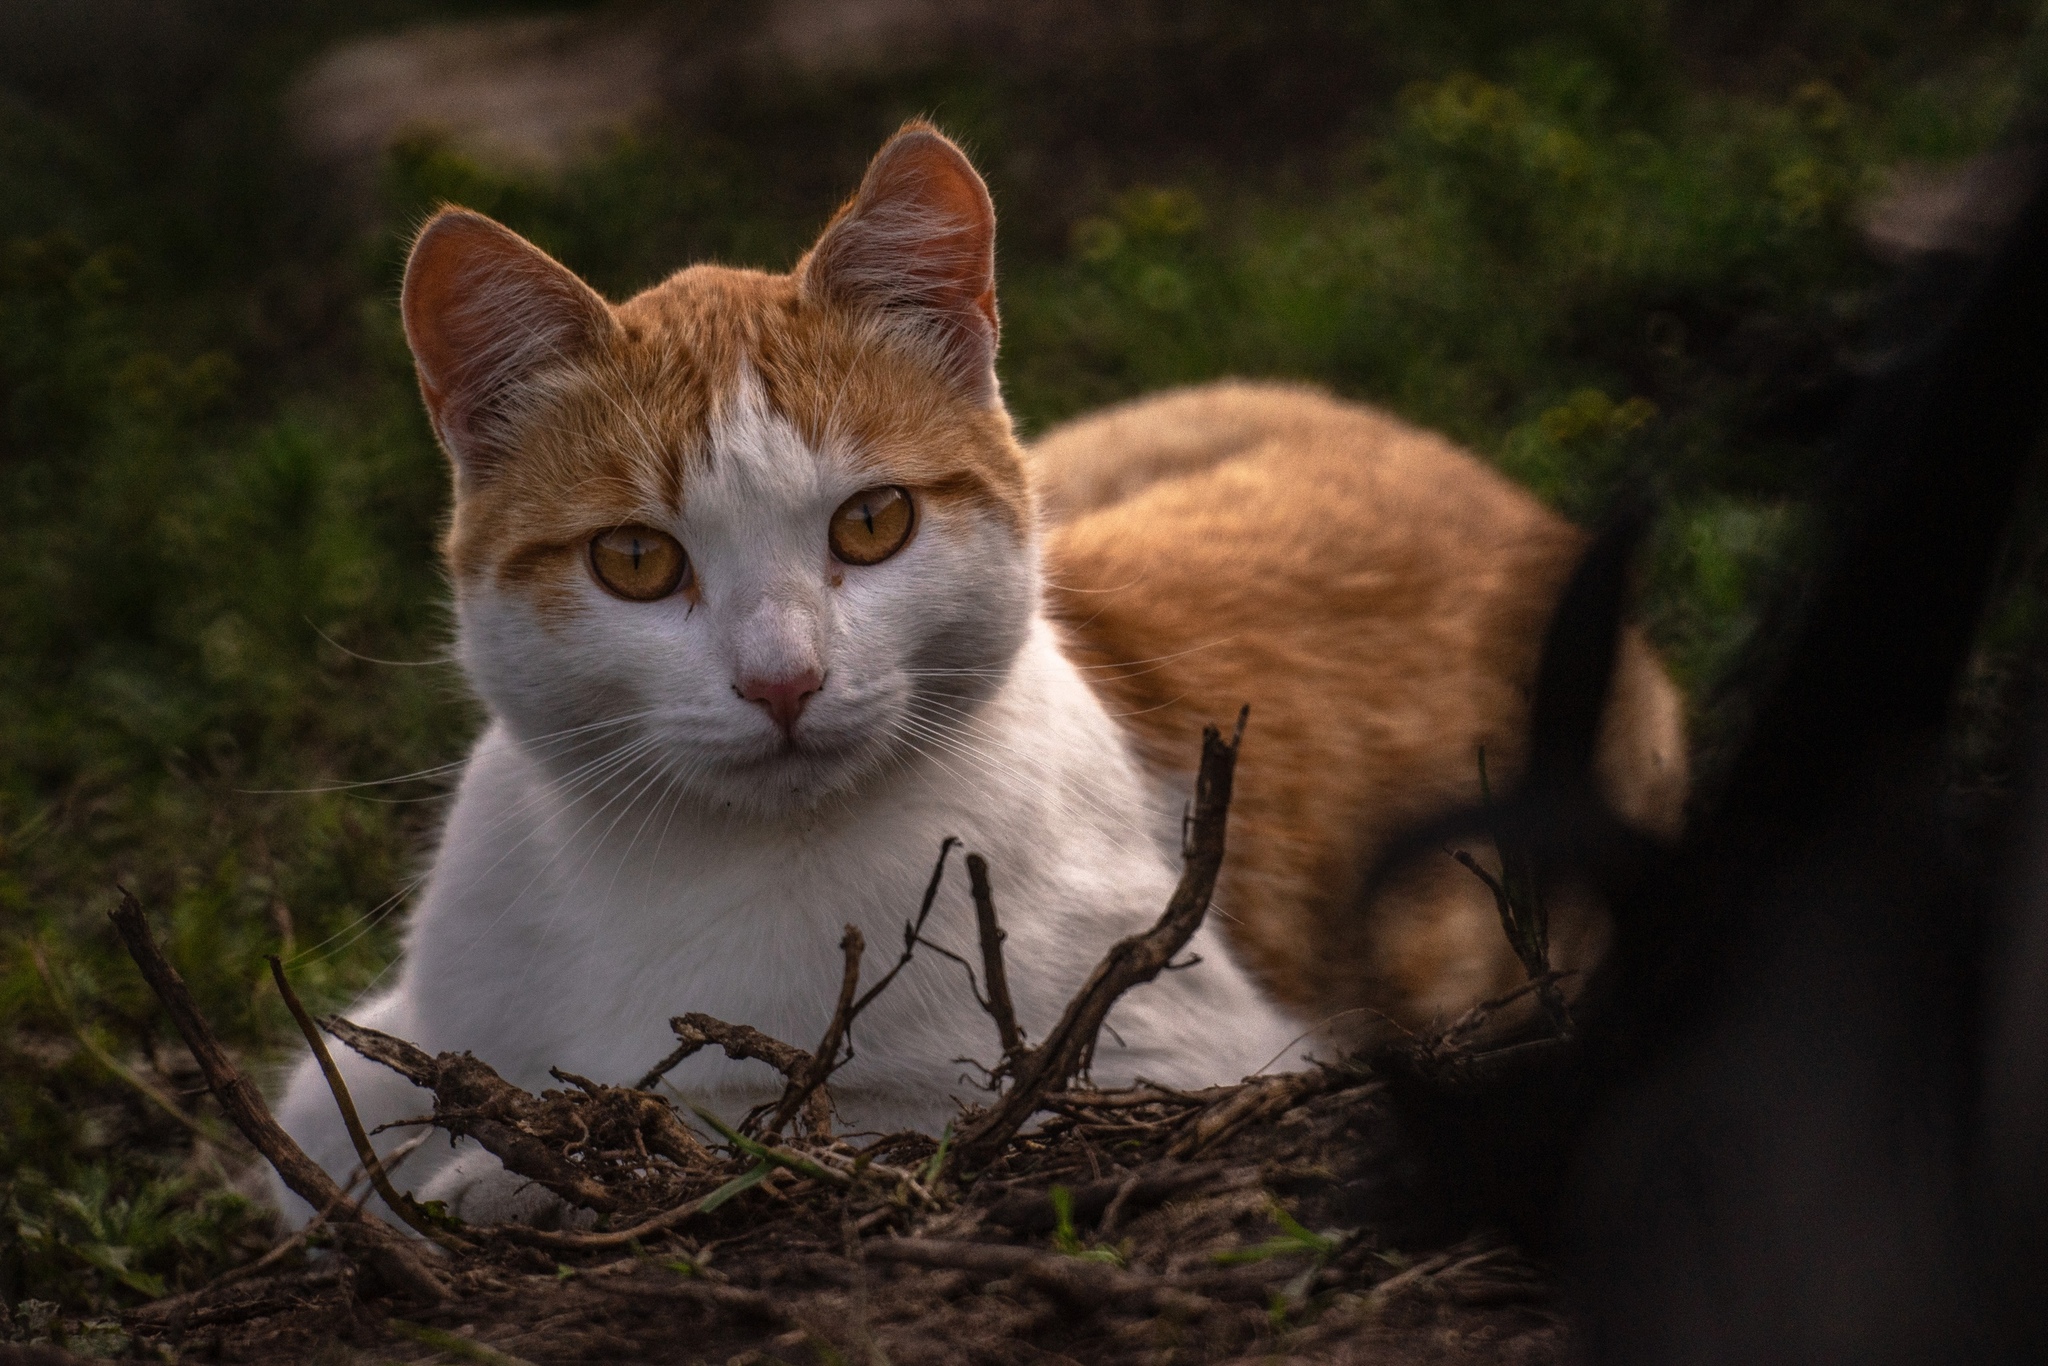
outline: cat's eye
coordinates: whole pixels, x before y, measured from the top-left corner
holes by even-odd
[[[909,491],[899,486],[882,486],[861,491],[844,501],[832,515],[829,528],[830,550],[839,561],[858,566],[874,565],[891,557],[907,545],[915,526],[915,508]]]
[[[589,543],[590,568],[601,585],[622,598],[642,602],[658,600],[674,593],[684,582],[690,569],[687,555],[675,539],[662,531],[642,526],[624,526],[599,534]]]

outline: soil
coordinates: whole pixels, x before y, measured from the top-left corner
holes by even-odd
[[[630,1250],[581,1255],[493,1240],[477,1253],[441,1259],[453,1292],[438,1305],[392,1298],[341,1255],[316,1255],[291,1271],[145,1307],[125,1320],[138,1355],[185,1361],[263,1362],[452,1361],[567,1363],[661,1363],[1394,1362],[1547,1363],[1570,1357],[1571,1336],[1544,1270],[1498,1236],[1429,1218],[1427,1185],[1382,1087],[1363,1067],[1329,1068],[1202,1093],[1071,1091],[1055,1099],[1055,1114],[963,1187],[943,1176],[924,1202],[869,1176],[844,1189],[784,1171],[716,1209]],[[896,1170],[925,1171],[933,1141],[903,1135],[874,1145]]]

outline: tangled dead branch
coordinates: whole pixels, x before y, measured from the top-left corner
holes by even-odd
[[[830,1076],[852,1058],[851,1033],[854,1022],[893,982],[921,946],[947,953],[922,937],[941,885],[948,856],[960,841],[948,836],[942,844],[915,919],[905,924],[903,950],[896,963],[867,991],[857,996],[865,941],[857,926],[846,925],[841,943],[844,966],[839,996],[819,1046],[809,1053],[743,1024],[733,1024],[698,1012],[675,1017],[669,1022],[680,1043],[636,1082],[636,1089],[650,1090],[673,1068],[702,1049],[715,1043],[733,1060],[751,1059],[768,1063],[786,1076],[785,1091],[767,1113],[765,1132],[779,1135],[800,1112],[812,1137],[830,1137],[830,1102],[824,1088]],[[761,1132],[762,1110],[741,1121],[741,1133]]]
[[[1026,1043],[1017,1021],[1008,983],[1002,948],[1006,936],[999,924],[986,862],[980,854],[969,854],[966,861],[970,879],[971,894],[976,910],[978,935],[983,957],[986,996],[979,998],[996,1024],[1005,1067],[1013,1063],[1021,1064],[1028,1055]]]
[[[1467,850],[1451,850],[1451,856],[1484,884],[1494,899],[1502,929],[1520,960],[1556,1036],[1568,1039],[1575,1033],[1569,1007],[1549,963],[1547,911],[1541,898],[1539,881],[1528,871],[1529,861],[1503,834],[1495,840],[1503,863],[1503,876],[1497,878]],[[1484,775],[1483,750],[1480,770]]]
[[[397,1191],[363,1127],[348,1088],[316,1026],[291,985],[279,957],[266,956],[279,992],[306,1040],[330,1088],[364,1172],[374,1189],[389,1209],[417,1233],[453,1252],[472,1251],[470,1244],[434,1224],[430,1216],[407,1194]]]
[[[842,937],[843,974],[835,1006],[819,1045],[809,1052],[746,1026],[697,1013],[671,1021],[679,1046],[629,1089],[555,1072],[572,1090],[534,1095],[508,1081],[468,1052],[433,1055],[404,1040],[335,1016],[317,1022],[330,1035],[434,1095],[433,1123],[453,1136],[472,1138],[513,1173],[600,1217],[639,1213],[634,1230],[663,1231],[761,1181],[770,1167],[840,1190],[877,1176],[897,1197],[925,1204],[949,1157],[973,1171],[987,1165],[1058,1092],[1067,1111],[1091,1104],[1102,1093],[1066,1089],[1087,1070],[1102,1023],[1122,993],[1162,972],[1202,923],[1220,868],[1235,760],[1246,719],[1242,712],[1230,741],[1208,727],[1184,841],[1185,872],[1158,924],[1113,946],[1041,1046],[1027,1045],[1011,1004],[988,866],[978,854],[967,859],[987,986],[974,992],[995,1024],[1003,1058],[992,1075],[1012,1082],[991,1106],[968,1120],[957,1142],[935,1153],[922,1179],[877,1160],[877,1152],[838,1151],[830,1133],[829,1077],[852,1056],[853,1025],[929,941],[922,937],[956,840],[945,840],[897,961],[865,993],[860,990],[864,937],[850,924]],[[734,1058],[766,1061],[787,1079],[780,1099],[733,1128],[706,1112],[699,1115],[755,1166],[720,1183],[721,1165],[651,1086],[682,1060],[713,1044]],[[208,1075],[238,1125],[316,1209],[339,1208],[339,1189],[294,1146],[215,1046]],[[322,1065],[368,1176],[387,1205],[421,1234],[455,1253],[474,1247],[394,1187],[364,1133],[338,1069],[275,959],[272,975]],[[147,934],[140,908],[129,898],[116,921],[187,1037],[210,1037]],[[1191,1140],[1198,1148],[1229,1127],[1305,1093],[1283,1084],[1203,1125]],[[611,1246],[617,1230],[547,1236],[549,1246]],[[810,1153],[758,1140],[777,1137],[801,1115]],[[364,1226],[417,1262],[399,1236],[366,1216]],[[535,1230],[470,1230],[532,1243]]]
[[[704,1147],[661,1098],[626,1088],[604,1086],[559,1074],[577,1089],[536,1096],[504,1080],[494,1069],[468,1052],[430,1055],[408,1042],[335,1016],[320,1021],[322,1028],[366,1058],[389,1067],[436,1097],[434,1122],[454,1135],[473,1138],[512,1172],[538,1183],[571,1205],[606,1215],[623,1209],[618,1185],[646,1182],[608,1183],[600,1176],[606,1167],[661,1171],[658,1156],[683,1174],[697,1174],[709,1165]],[[567,1154],[573,1149],[586,1160],[573,1162]]]

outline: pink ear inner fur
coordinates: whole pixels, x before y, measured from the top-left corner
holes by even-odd
[[[424,226],[409,257],[401,298],[403,321],[430,416],[458,471],[469,478],[485,474],[504,454],[506,408],[518,401],[520,389],[546,366],[591,349],[613,326],[606,303],[576,276],[509,229],[467,210],[444,209]]]
[[[994,209],[984,183],[958,148],[928,125],[914,122],[896,135],[874,158],[859,190],[840,210],[798,270],[806,294],[872,313],[890,330],[928,352],[941,373],[985,403],[995,399],[993,366],[999,329],[994,282]]]

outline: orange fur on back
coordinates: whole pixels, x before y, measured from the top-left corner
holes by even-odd
[[[1078,659],[1159,772],[1186,769],[1202,728],[1252,705],[1236,789],[1220,910],[1240,951],[1278,997],[1320,1019],[1352,1011],[1339,1030],[1355,1034],[1378,1012],[1410,1026],[1459,1009],[1522,980],[1487,888],[1448,857],[1419,864],[1366,909],[1354,905],[1359,879],[1391,840],[1432,816],[1479,800],[1479,748],[1498,782],[1517,770],[1544,626],[1585,537],[1526,493],[1451,444],[1378,411],[1298,387],[1230,382],[1136,401],[1049,432],[1031,452],[1051,526],[1047,546],[1050,601]],[[1644,642],[1632,631],[1625,642],[1597,760],[1604,795],[1623,818],[1659,834],[1676,834],[1688,783],[1681,699]],[[1553,909],[1553,956],[1559,967],[1588,967],[1605,941],[1598,910],[1566,899]]]

